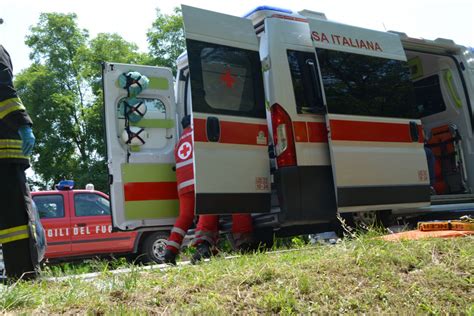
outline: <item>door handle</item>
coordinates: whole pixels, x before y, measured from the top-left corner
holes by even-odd
[[[411,121],[409,122],[410,134],[412,142],[418,142],[419,140],[419,135],[418,125],[415,121]]]
[[[88,225],[85,223],[79,223],[75,225],[79,227],[84,227]]]
[[[207,138],[209,142],[218,142],[220,138],[220,123],[218,118],[211,116],[207,118],[206,125]]]

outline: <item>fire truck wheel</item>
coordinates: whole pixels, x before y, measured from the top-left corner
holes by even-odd
[[[147,263],[163,263],[163,258],[167,240],[169,236],[169,232],[155,232],[148,236],[145,240],[142,247],[142,262]]]

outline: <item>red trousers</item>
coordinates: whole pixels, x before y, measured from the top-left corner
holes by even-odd
[[[169,237],[166,248],[170,250],[176,254],[178,253],[183,240],[189,228],[192,226],[194,217],[194,208],[195,200],[194,191],[190,191],[179,196],[179,200],[180,206],[179,216],[176,221]]]
[[[218,229],[219,215],[200,215],[196,230],[196,237],[194,243],[196,245],[204,241],[208,241],[210,244],[214,245],[218,238]],[[251,214],[232,214],[232,233],[235,234],[249,233],[253,232],[253,226]]]

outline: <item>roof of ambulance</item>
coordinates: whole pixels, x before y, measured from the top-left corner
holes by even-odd
[[[255,8],[242,16],[244,18],[250,19],[255,24],[259,21],[266,17],[271,12],[275,13],[275,12],[279,13],[283,15],[290,15],[296,17],[305,18],[301,14],[293,12],[292,10],[288,9],[271,6],[262,5]],[[433,40],[429,40],[420,38],[413,38],[409,37],[406,33],[393,31],[387,31],[389,32],[398,34],[403,42],[408,43],[423,44],[433,46],[439,46],[443,49],[453,50],[457,50],[463,46],[458,45],[453,41],[449,39],[443,39],[441,38]],[[317,15],[318,18],[326,19],[324,13],[309,11],[305,10],[301,12],[309,13],[312,15]],[[186,60],[187,54],[185,50],[177,59],[177,64]],[[469,47],[468,49],[474,54],[474,48]]]

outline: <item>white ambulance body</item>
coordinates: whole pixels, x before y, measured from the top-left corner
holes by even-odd
[[[253,213],[257,225],[288,234],[327,229],[339,213],[397,214],[474,208],[474,196],[470,193],[474,183],[473,99],[474,93],[474,57],[471,51],[448,40],[430,41],[410,38],[400,33],[375,31],[328,21],[323,14],[306,11],[295,14],[288,10],[260,7],[243,18],[183,6],[187,52],[179,58],[174,92],[171,69],[108,63],[104,64],[104,87],[107,143],[114,225],[120,230],[142,229],[150,227],[169,229],[178,213],[178,203],[173,165],[173,149],[181,131],[178,123],[185,114],[192,114],[194,129],[194,157],[196,200],[196,214]],[[150,87],[139,95],[149,109],[142,120],[132,124],[116,110],[128,93],[117,85],[118,75],[131,70],[137,71],[151,79]],[[431,195],[425,145],[435,154],[436,195]],[[124,128],[140,127],[144,145],[129,145],[123,138]]]

